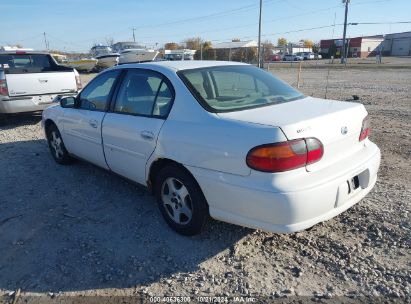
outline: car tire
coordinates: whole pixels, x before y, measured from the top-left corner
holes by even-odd
[[[46,128],[47,139],[50,151],[52,155],[52,156],[57,163],[64,165],[70,164],[73,160],[66,149],[62,138],[60,133],[56,125],[55,124],[51,124]]]
[[[195,235],[200,233],[209,216],[208,205],[204,196],[199,186],[193,177],[184,169],[176,165],[171,165],[161,169],[157,175],[155,180],[154,191],[158,204],[160,210],[165,220],[170,227],[177,232],[183,235],[190,236]]]

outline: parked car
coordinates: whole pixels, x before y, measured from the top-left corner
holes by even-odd
[[[145,186],[155,194],[161,212],[168,225],[180,233],[187,235],[199,233],[208,216],[231,223],[273,232],[288,233],[305,229],[336,216],[361,200],[374,187],[380,162],[380,152],[377,146],[368,139],[370,128],[366,110],[362,104],[307,97],[267,72],[249,65],[232,62],[200,61],[164,61],[154,63],[122,65],[106,70],[94,78],[77,97],[63,97],[60,103],[45,109],[42,122],[52,156],[58,164],[69,164],[73,157],[81,158]]]
[[[281,61],[282,57],[281,58],[281,54],[274,54],[269,56],[269,61]]]
[[[310,52],[303,52],[301,56],[303,59],[304,60],[311,60],[315,59],[314,53]]]
[[[314,54],[314,58],[317,59],[322,59],[322,55],[320,54],[316,54],[318,53]]]
[[[78,72],[75,69],[58,65],[52,56],[48,53],[16,50],[17,51],[10,51],[0,52],[0,113],[14,113],[40,111],[51,104],[58,94],[76,94],[81,88],[81,84]]]
[[[301,56],[293,54],[287,54],[283,56],[283,61],[300,61],[304,59]]]

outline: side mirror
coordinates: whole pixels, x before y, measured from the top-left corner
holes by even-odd
[[[64,97],[60,99],[60,106],[63,108],[74,108],[75,104],[75,97],[70,96],[68,97]]]

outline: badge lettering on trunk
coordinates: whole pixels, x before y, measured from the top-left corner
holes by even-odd
[[[300,133],[311,130],[311,126],[307,126],[296,130],[297,133]]]
[[[341,127],[341,133],[342,135],[346,135],[348,132],[348,128],[346,126],[342,126],[344,127]]]

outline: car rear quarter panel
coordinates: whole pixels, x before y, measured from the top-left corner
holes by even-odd
[[[252,123],[235,121],[223,118],[213,113],[207,112],[198,102],[179,78],[175,75],[167,75],[172,81],[175,91],[175,100],[171,111],[160,132],[156,148],[146,167],[150,169],[150,164],[157,159],[162,158],[171,159],[184,165],[244,176],[250,174],[250,169],[246,163],[246,156],[250,149],[259,145],[287,140],[280,128]]]

